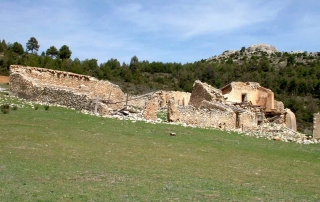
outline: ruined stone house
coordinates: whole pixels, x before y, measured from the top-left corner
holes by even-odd
[[[234,103],[249,103],[249,107],[256,107],[257,109],[261,109],[261,114],[270,120],[277,120],[277,123],[285,123],[287,127],[295,131],[297,131],[295,114],[289,109],[284,109],[283,103],[274,99],[274,93],[269,89],[262,87],[259,83],[253,82],[233,82],[221,88],[222,93],[229,102]],[[262,123],[260,119],[259,124]]]
[[[257,83],[249,82],[245,83],[241,82],[234,82],[220,89],[217,89],[207,84],[200,81],[195,81],[192,93],[190,99],[189,106],[185,107],[177,106],[173,103],[170,103],[169,116],[169,120],[175,122],[181,122],[196,125],[203,127],[212,127],[230,129],[242,128],[244,130],[253,129],[261,125],[266,121],[271,121],[278,124],[285,124],[289,128],[296,131],[295,116],[290,110],[284,108],[282,103],[274,100],[274,95],[272,91],[262,87]]]

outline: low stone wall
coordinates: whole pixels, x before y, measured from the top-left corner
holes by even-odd
[[[201,127],[212,128],[234,129],[236,121],[236,115],[233,111],[229,111],[218,109],[208,109],[200,108],[198,109],[192,106],[177,106],[173,100],[169,101],[168,114],[168,120],[172,122],[177,122],[184,123]]]
[[[191,93],[186,92],[174,91],[159,91],[155,93],[158,95],[159,103],[160,107],[167,107],[169,100],[173,99],[177,105],[182,106],[187,106],[189,102],[191,94]]]
[[[143,109],[148,103],[152,98],[156,97],[158,101],[158,107],[161,108],[166,108],[168,105],[169,100],[171,99],[175,100],[177,105],[184,106],[188,105],[190,98],[191,93],[176,91],[164,91],[160,90],[162,91],[156,91],[156,92],[143,95],[139,96],[130,96],[128,99],[128,105],[129,105]]]

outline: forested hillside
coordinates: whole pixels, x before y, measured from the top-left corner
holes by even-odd
[[[54,46],[48,47],[47,51],[39,54],[37,52],[40,46],[33,36],[26,44],[26,50],[20,42],[8,43],[3,39],[0,44],[0,75],[9,75],[9,67],[13,64],[47,68],[66,71],[93,76],[99,79],[106,79],[121,86],[123,91],[133,94],[140,94],[160,89],[169,90],[191,91],[193,83],[196,79],[206,82],[215,87],[220,88],[233,81],[247,81],[258,82],[263,86],[272,90],[275,94],[275,98],[280,101],[283,101],[286,107],[291,109],[297,115],[298,130],[303,132],[310,133],[312,129],[313,113],[320,110],[319,104],[320,92],[320,52],[315,53],[303,52],[253,51],[248,48],[243,47],[237,51],[226,51],[222,55],[213,57],[206,60],[202,60],[184,64],[178,63],[171,63],[140,61],[137,56],[133,56],[129,64],[121,63],[116,59],[111,58],[105,62],[98,64],[97,59],[89,59],[81,60],[77,58],[71,60],[72,51],[65,45],[58,49]]]

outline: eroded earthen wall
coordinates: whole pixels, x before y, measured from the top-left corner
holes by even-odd
[[[313,137],[318,139],[319,137],[320,139],[320,113],[316,113],[315,115],[314,113],[314,124],[313,133]]]
[[[26,67],[15,65],[10,66],[10,91],[12,95],[15,95],[29,100],[45,102],[58,104],[79,109],[91,109],[96,101],[100,102],[97,106],[99,112],[105,111],[107,108],[114,109],[119,109],[125,104],[121,101],[125,100],[125,95],[118,86],[107,81],[100,81],[92,77],[67,72],[31,67]],[[99,100],[110,100],[113,104],[109,103],[107,107]]]

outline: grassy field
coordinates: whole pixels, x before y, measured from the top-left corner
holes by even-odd
[[[36,111],[27,104],[18,103],[19,109],[15,111],[11,110],[9,114],[0,114],[0,201],[320,201],[320,145],[302,145],[252,138],[233,133],[228,133],[216,130],[209,130],[162,124],[149,124],[142,122],[121,121],[116,119],[109,119],[82,114],[74,110],[55,107],[50,107],[47,112],[42,105]],[[0,103],[8,102],[17,103],[15,99],[4,99],[4,95],[0,95]],[[169,132],[175,132],[178,136],[170,136]]]

